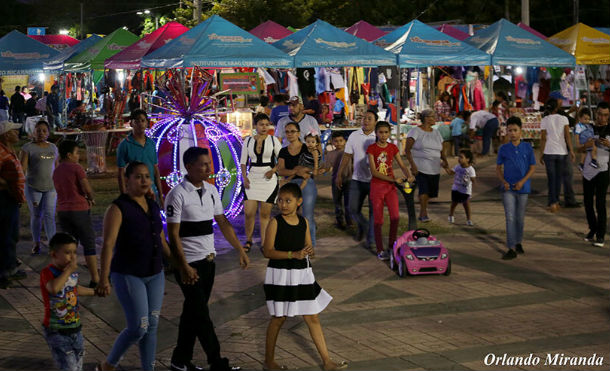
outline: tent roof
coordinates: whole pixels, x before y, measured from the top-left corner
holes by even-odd
[[[458,40],[463,41],[469,37],[470,37],[470,35],[460,30],[459,29],[448,24],[443,24],[440,26],[434,27],[441,32],[446,34]]]
[[[602,32],[610,35],[610,27],[595,27],[595,29]]]
[[[362,39],[370,42],[375,40],[383,36],[389,32],[380,29],[363,20],[360,20],[345,30],[346,32]]]
[[[139,38],[134,34],[122,28],[119,28],[114,31],[81,53],[67,60],[64,64],[64,70],[69,71],[79,71],[100,70],[104,69],[104,63],[106,59],[116,54],[130,45],[136,42]]]
[[[38,41],[28,37],[19,31],[13,30],[0,39],[0,75],[19,75],[39,73],[43,72],[43,62],[52,57],[56,56],[59,52]]]
[[[211,67],[292,67],[292,61],[290,57],[246,31],[217,15],[214,15],[155,51],[142,58],[142,65],[146,67],[163,68],[190,67],[194,66]]]
[[[352,66],[372,66],[395,65],[396,57],[390,53],[376,46],[318,19],[310,25],[296,32],[273,44],[276,47],[294,58],[295,67],[329,67]]]
[[[271,44],[293,33],[292,31],[277,23],[273,21],[269,20],[265,22],[260,24],[248,32],[268,43]]]
[[[492,56],[492,64],[497,65],[545,66],[565,67],[563,66],[573,66],[575,63],[574,57],[544,40],[519,27],[505,19],[501,19],[488,27],[477,32],[466,41]]]
[[[546,38],[548,37],[544,35],[538,31],[531,27],[521,22],[520,22],[516,25],[523,29],[527,31],[544,40],[548,39]]]
[[[48,46],[58,50],[62,50],[68,47],[74,46],[79,43],[79,40],[67,35],[63,35],[28,35],[28,37],[32,38]]]
[[[111,57],[105,60],[104,67],[112,69],[138,69],[141,65],[141,59],[146,55],[163,46],[190,29],[177,22],[173,21],[167,23],[151,33],[145,36],[137,42],[133,44]]]
[[[410,67],[444,65],[487,65],[491,62],[489,55],[462,41],[458,40],[427,25],[417,20],[413,20],[379,39],[374,42],[376,44],[395,54],[398,54],[398,62],[400,67]]]
[[[44,70],[58,70],[62,69],[65,61],[74,56],[84,51],[89,48],[103,38],[99,36],[94,34],[93,35],[81,41],[77,44],[71,47],[62,50],[59,54],[45,62],[44,63]]]
[[[576,57],[576,64],[585,65],[610,64],[610,35],[604,33],[582,23],[578,23],[548,38],[548,41]]]

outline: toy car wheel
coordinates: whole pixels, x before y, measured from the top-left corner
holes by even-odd
[[[442,273],[446,276],[450,275],[451,273],[451,258],[450,260],[449,258],[447,267],[444,273]]]
[[[392,270],[396,270],[397,267],[395,262],[394,255],[394,251],[390,252],[390,263],[389,263],[391,271]]]
[[[407,268],[405,263],[402,259],[402,258],[398,260],[398,273],[399,277],[406,277],[407,273]]]

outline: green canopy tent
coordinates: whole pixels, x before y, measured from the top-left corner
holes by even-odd
[[[139,37],[123,28],[119,28],[96,43],[88,49],[73,57],[67,60],[64,64],[63,70],[69,72],[102,71],[104,70],[104,64],[105,60],[116,54],[132,44],[138,41]]]

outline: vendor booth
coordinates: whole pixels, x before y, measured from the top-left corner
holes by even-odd
[[[363,20],[361,20],[344,30],[346,32],[364,40],[371,42],[383,36],[389,32],[385,31],[378,28]]]
[[[271,44],[291,34],[292,31],[275,22],[269,20],[248,31],[253,35],[266,42],[267,43]]]
[[[37,75],[43,73],[43,63],[53,57],[60,53],[56,50],[51,48],[25,35],[18,31],[14,30],[0,38],[0,75]],[[7,94],[11,91],[9,86],[2,86]]]

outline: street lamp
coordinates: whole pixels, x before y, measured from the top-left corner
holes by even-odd
[[[150,14],[150,10],[145,10],[144,13],[146,14]]]
[[[69,34],[69,30],[63,29],[62,28],[59,32],[60,35],[67,35]]]

